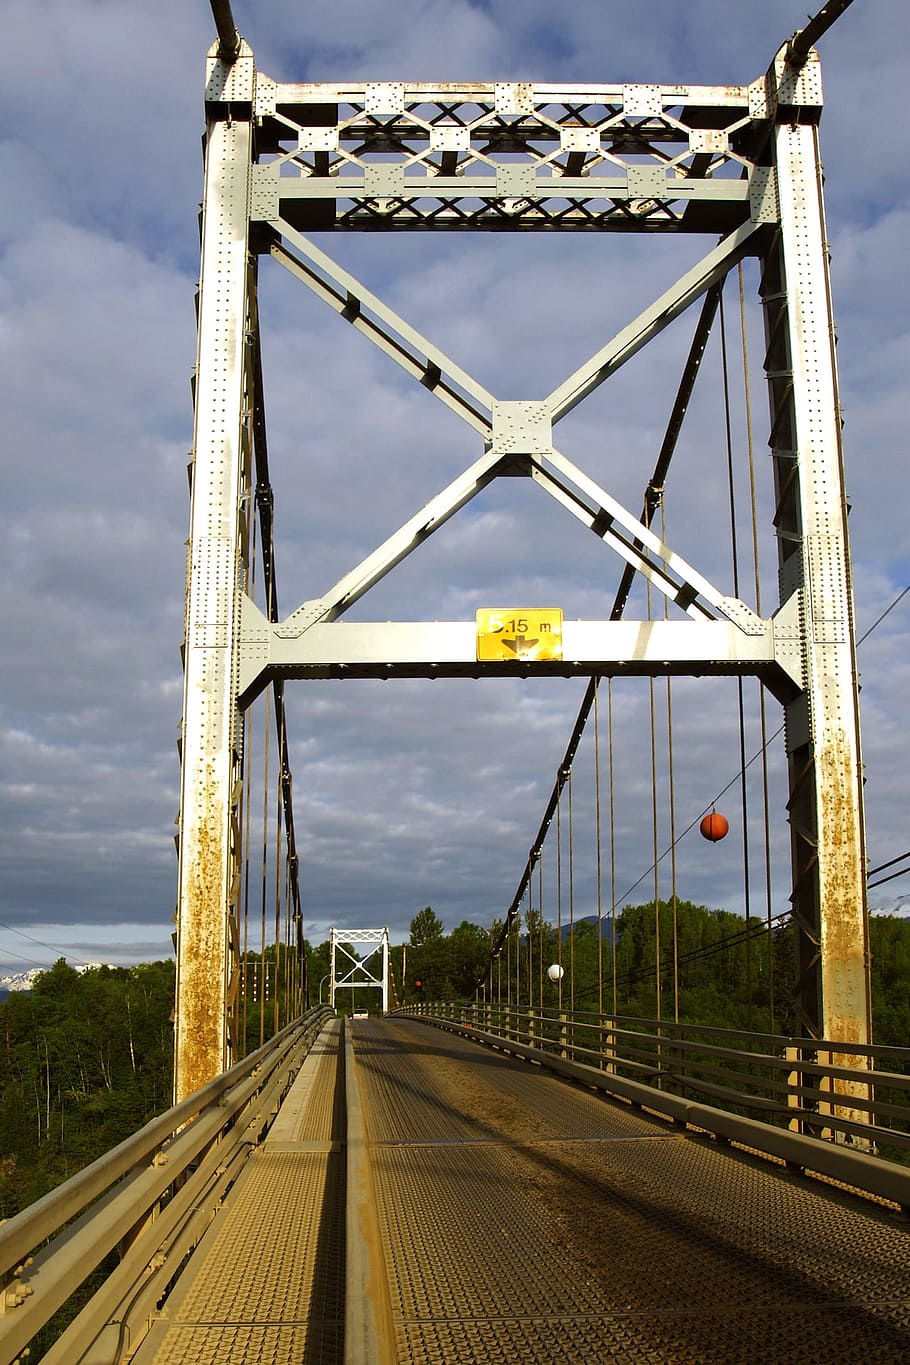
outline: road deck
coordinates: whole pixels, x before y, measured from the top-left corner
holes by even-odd
[[[910,1362],[910,1224],[898,1213],[556,1079],[538,1068],[418,1021],[369,1019],[354,1023],[354,1046],[400,1365],[559,1365],[596,1365],[600,1362],[701,1365]],[[343,1359],[344,1199],[337,1027],[322,1038],[261,1149],[256,1152],[189,1264],[135,1365],[233,1365],[233,1361],[339,1365]]]

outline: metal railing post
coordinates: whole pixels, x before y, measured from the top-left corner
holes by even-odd
[[[610,1028],[601,1032],[601,1068],[609,1073],[614,1073],[616,1069],[616,1035],[614,1029]]]

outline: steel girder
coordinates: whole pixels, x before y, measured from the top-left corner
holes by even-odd
[[[244,707],[267,683],[287,677],[437,676],[498,674],[753,673],[764,680],[786,706],[796,911],[801,928],[803,1025],[810,1034],[868,1040],[869,1008],[860,764],[851,598],[828,278],[815,130],[822,102],[819,60],[789,65],[784,48],[765,76],[745,87],[646,86],[562,87],[509,83],[462,85],[282,85],[257,72],[246,43],[233,61],[209,53],[206,92],[208,126],[200,304],[196,432],[188,589],[178,945],[178,1094],[221,1069],[228,1056],[236,880],[236,799]],[[282,621],[267,619],[245,594],[249,435],[261,421],[250,386],[251,260],[268,253],[463,419],[484,444],[482,456],[361,564]],[[781,608],[768,620],[719,590],[553,446],[553,425],[750,253],[762,259],[781,561]],[[543,400],[501,402],[304,236],[305,229],[703,232],[722,238],[683,278]],[[337,618],[496,476],[533,478],[691,619],[665,622],[567,622],[561,661],[481,662],[469,623],[352,625]]]

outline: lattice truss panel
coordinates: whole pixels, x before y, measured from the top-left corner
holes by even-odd
[[[506,82],[455,87],[382,82],[360,86],[280,85],[258,75],[255,106],[260,131],[252,191],[253,217],[274,218],[280,200],[283,216],[300,227],[466,229],[718,230],[762,212],[768,189],[768,171],[755,160],[773,104],[764,81],[726,88],[646,85],[564,87]]]

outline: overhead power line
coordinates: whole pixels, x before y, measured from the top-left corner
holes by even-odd
[[[910,872],[910,867],[906,867],[874,882],[868,882],[868,889],[872,889],[903,876]]]
[[[53,945],[40,940],[13,926],[0,922],[0,928],[16,934],[45,949],[52,952],[58,952],[82,965],[89,966],[90,963],[65,949],[60,945]],[[12,956],[19,957],[23,955],[8,950]],[[27,961],[34,961],[34,959],[23,958]]]
[[[910,590],[910,585],[907,585],[864,633],[857,641],[857,647],[863,643],[874,631]]]
[[[880,864],[874,868],[869,870],[868,876],[873,876],[889,867],[901,862],[910,857],[910,849],[900,855]]]
[[[501,929],[498,942],[493,951],[485,975],[489,974],[494,959],[500,951],[515,919],[534,864],[539,856],[543,841],[550,823],[552,809],[567,778],[570,763],[577,749],[589,712],[587,693],[575,723],[567,752],[558,773],[551,801],[543,820],[523,877]],[[714,807],[783,731],[785,727],[782,723],[768,738],[766,742],[730,780],[695,818],[658,857],[657,865],[663,862],[684,837],[692,831],[706,812]],[[910,591],[908,583],[857,641],[857,647],[870,637],[877,628]],[[617,899],[617,903],[625,901],[654,870],[653,864]],[[880,865],[869,873],[870,877],[910,855],[909,851],[903,855]],[[869,884],[870,889],[903,875],[909,867],[878,882]]]
[[[29,964],[34,967],[43,968],[48,968],[52,965],[35,958],[27,956],[4,947],[0,952],[0,957],[4,960],[8,957],[14,958],[18,960]]]
[[[774,740],[782,734],[785,727],[782,723],[768,738],[764,746],[755,752],[741,770],[735,774],[725,786],[715,795],[713,799],[677,837],[675,841],[676,845],[700,823],[701,816],[713,808],[740,779],[743,773],[749,769],[761,756]],[[873,633],[910,590],[910,585],[907,585],[857,641],[857,648]],[[646,869],[638,879],[617,900],[624,901],[654,870],[653,865]],[[658,858],[658,864],[668,857],[673,848],[672,844]],[[871,876],[893,863],[889,862],[881,865],[868,874]],[[897,862],[899,858],[891,861]]]
[[[779,925],[790,918],[790,911],[785,911],[773,917],[771,922],[752,919],[748,926],[685,953],[676,960],[675,967],[680,970],[688,965],[730,950],[740,944],[755,941],[772,931],[772,925]],[[635,985],[655,976],[657,969],[656,964],[649,964],[630,971],[617,979],[617,986]],[[660,970],[668,970],[674,965],[672,952],[666,955]],[[595,986],[578,993],[578,1000],[588,999],[597,991]]]

